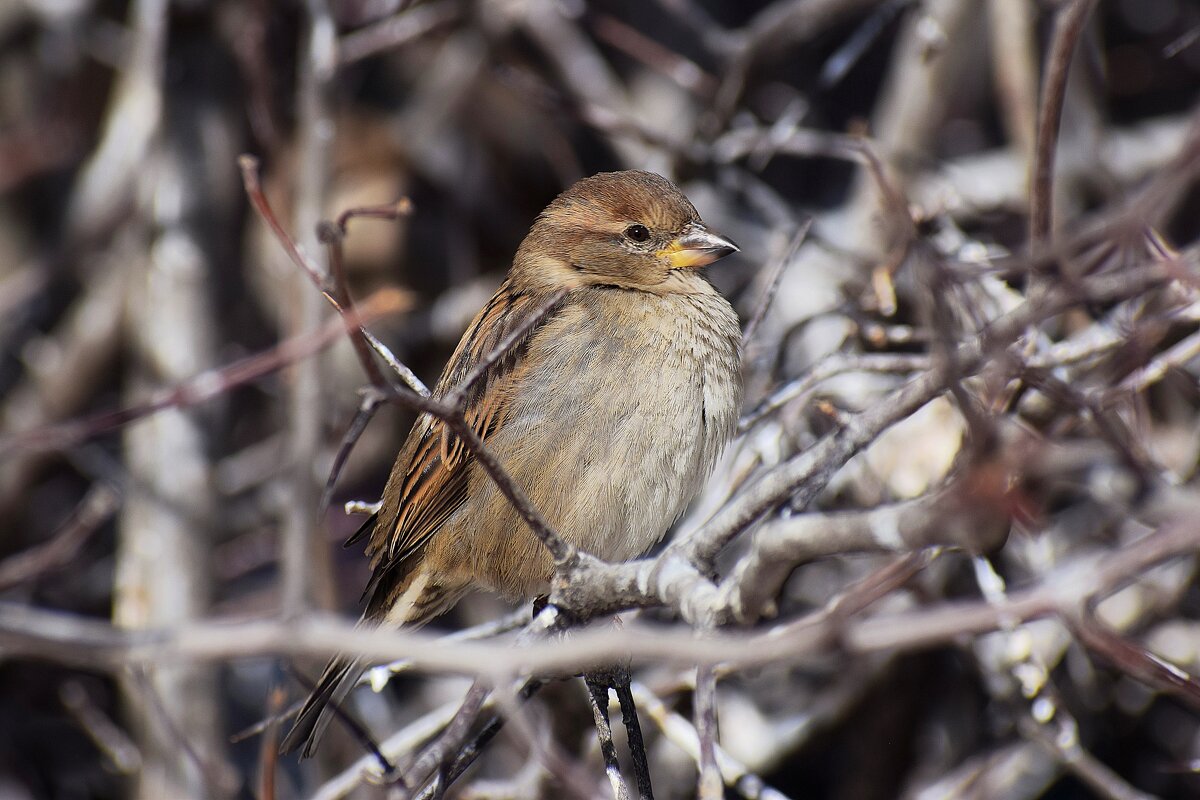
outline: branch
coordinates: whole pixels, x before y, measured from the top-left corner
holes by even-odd
[[[0,455],[27,450],[61,450],[98,435],[121,427],[167,408],[186,408],[203,403],[312,355],[330,345],[346,332],[347,326],[360,326],[372,320],[407,309],[411,302],[408,294],[394,289],[381,289],[363,303],[359,314],[328,321],[316,330],[285,340],[270,349],[219,368],[207,370],[176,386],[151,393],[148,400],[111,411],[101,412],[59,424],[46,426],[0,438]]]
[[[1039,111],[1030,200],[1030,228],[1031,242],[1035,247],[1050,236],[1052,221],[1054,162],[1069,69],[1074,51],[1086,22],[1096,4],[1096,0],[1070,0],[1070,4],[1058,12],[1043,81]]]
[[[722,602],[737,621],[752,623],[779,593],[785,580],[797,566],[820,557],[843,554],[883,552],[917,552],[930,547],[961,547],[972,553],[988,552],[1004,542],[1009,526],[1009,509],[998,501],[1008,492],[1009,474],[983,472],[991,486],[982,486],[966,477],[938,491],[916,499],[867,510],[824,514],[807,514],[772,520],[756,531],[750,551],[721,584]]]
[[[195,622],[158,630],[131,631],[117,628],[103,621],[11,603],[0,603],[0,644],[11,657],[33,657],[100,670],[122,670],[128,665],[214,661],[276,655],[327,657],[338,652],[354,652],[374,661],[409,659],[416,670],[503,680],[506,675],[571,673],[611,661],[617,653],[627,654],[634,663],[663,663],[682,667],[718,663],[729,669],[804,663],[837,642],[847,656],[922,650],[1018,622],[1057,614],[1075,618],[1090,601],[1098,600],[1159,564],[1200,551],[1200,531],[1193,509],[1116,552],[1078,560],[1048,573],[1029,588],[1011,593],[1005,603],[948,601],[919,609],[858,618],[858,613],[877,597],[905,581],[921,561],[902,563],[848,598],[794,622],[757,633],[718,632],[699,639],[690,631],[635,624],[616,630],[605,627],[581,630],[566,640],[539,640],[515,649],[505,642],[440,642],[429,633],[361,628],[345,621],[313,615],[301,621]],[[604,569],[619,570],[628,565],[604,565]]]
[[[61,568],[70,562],[96,530],[113,515],[118,507],[119,495],[111,486],[101,483],[93,486],[68,519],[49,541],[8,557],[0,562],[0,592],[35,579],[50,571]]]

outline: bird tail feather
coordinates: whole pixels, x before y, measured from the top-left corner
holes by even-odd
[[[431,579],[428,571],[407,567],[403,572],[385,574],[390,580],[369,587],[371,594],[362,624],[411,629],[420,627],[455,603],[465,591],[464,587],[450,586]],[[364,668],[363,659],[338,655],[329,662],[316,686],[303,705],[292,727],[281,743],[280,754],[285,755],[302,748],[302,757],[312,757],[329,723],[338,715],[337,709],[355,685]]]
[[[360,659],[348,659],[339,656],[332,659],[326,667],[314,690],[305,701],[291,729],[280,744],[280,753],[286,755],[302,747],[302,758],[312,757],[330,721],[337,715],[336,708],[342,703],[362,673],[362,665]]]

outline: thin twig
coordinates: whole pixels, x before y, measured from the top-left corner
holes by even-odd
[[[403,197],[391,203],[354,207],[345,210],[339,214],[334,223],[341,236],[345,237],[348,233],[348,224],[353,219],[371,219],[387,221],[395,221],[402,217],[412,215],[414,208],[411,198]]]
[[[462,3],[457,0],[443,0],[404,9],[391,16],[342,37],[337,45],[339,66],[346,66],[378,54],[395,49],[424,37],[458,19],[463,13]]]
[[[738,432],[745,432],[786,404],[808,394],[821,383],[839,375],[851,372],[871,372],[905,374],[929,369],[932,364],[930,356],[922,354],[890,353],[873,354],[832,353],[806,371],[803,376],[782,386],[739,420]]]
[[[246,193],[259,216],[268,227],[291,261],[300,268],[330,305],[344,318],[355,319],[348,288],[344,288],[344,296],[340,299],[334,295],[343,293],[315,263],[306,256],[280,222],[261,188],[258,159],[245,153],[238,160]],[[382,357],[409,387],[421,394],[428,395],[428,390],[407,367],[400,364],[386,347],[360,323],[347,328],[365,370],[375,385],[382,385],[384,379],[364,350],[368,347]],[[368,207],[361,209],[351,209],[340,215],[336,228],[331,225],[320,227],[327,237],[333,229],[333,239],[337,240],[345,235],[345,227],[352,216],[365,216],[374,211],[379,211],[379,207]],[[390,213],[401,214],[408,213],[407,207],[401,201],[389,207]],[[336,251],[335,269],[340,267],[340,248]]]
[[[697,667],[695,678],[694,704],[695,722],[699,745],[698,778],[697,797],[701,800],[721,800],[724,796],[724,785],[716,758],[717,722],[716,693],[716,679],[715,672],[709,664]]]
[[[283,341],[267,350],[224,366],[205,371],[174,387],[152,393],[148,400],[112,411],[102,412],[0,438],[0,455],[19,450],[60,450],[102,433],[108,432],[167,408],[188,408],[226,394],[233,388],[248,383],[312,355],[328,346],[345,333],[346,326],[358,325],[409,308],[409,295],[394,289],[382,289],[363,302],[358,316],[330,320],[317,329]]]
[[[328,507],[342,469],[355,445],[379,409],[387,399],[387,395],[373,386],[368,386],[360,390],[360,401],[358,409],[343,436],[330,467],[318,508],[319,513],[323,513]]]
[[[262,800],[276,800],[276,777],[279,757],[278,750],[278,716],[286,701],[286,691],[276,683],[268,693],[266,715],[269,723],[260,746],[259,755],[259,788],[258,797]]]
[[[1034,248],[1049,238],[1052,222],[1054,163],[1068,76],[1072,57],[1086,22],[1096,4],[1096,0],[1070,0],[1070,4],[1057,13],[1041,91],[1030,198],[1030,228],[1031,242]]]
[[[343,247],[344,230],[325,222],[318,226],[318,238],[325,244],[334,282],[334,291],[338,304],[337,308],[352,312],[354,307],[354,303],[345,273]],[[351,342],[357,357],[372,386],[383,386],[386,382],[382,372],[372,356],[372,351],[364,335],[351,335]]]
[[[252,155],[244,154],[237,158],[247,196],[260,217],[268,227],[276,239],[284,248],[290,260],[304,272],[313,284],[336,310],[341,313],[341,306],[332,293],[328,278],[321,269],[302,252],[294,239],[283,227],[270,205],[262,189],[259,174],[259,160]]]
[[[135,774],[142,768],[143,759],[136,743],[97,706],[79,680],[72,679],[63,684],[59,691],[59,698],[63,706],[115,771],[123,776]]]
[[[453,761],[445,770],[445,786],[451,786],[481,754],[484,749],[501,729],[504,723],[504,716],[496,715],[489,720],[472,741],[460,750]],[[518,694],[518,701],[524,701],[531,697],[545,685],[541,679],[531,678],[525,682]]]
[[[61,568],[70,562],[88,540],[116,511],[120,497],[115,489],[105,483],[98,483],[91,488],[66,522],[53,535],[49,541],[8,557],[0,562],[0,592],[37,578],[50,571]]]
[[[469,689],[452,720],[440,737],[431,744],[410,764],[401,764],[395,773],[405,788],[411,791],[421,789],[433,780],[442,781],[446,767],[470,740],[470,732],[491,689],[480,680],[476,680]]]
[[[776,294],[787,266],[791,264],[804,241],[813,222],[813,217],[801,223],[785,247],[767,267],[766,272],[769,277],[761,297],[756,305],[753,313],[743,329],[743,347],[748,348],[753,341],[758,328],[765,317]]]
[[[391,351],[368,330],[360,325],[360,331],[372,348],[401,380],[407,386],[422,397],[428,397],[432,394],[429,389],[409,367],[398,360]]]
[[[334,290],[341,309],[350,314],[354,313],[354,303],[344,265],[343,243],[348,233],[348,222],[355,218],[366,218],[393,221],[412,213],[412,203],[407,197],[395,202],[383,205],[349,208],[338,216],[336,223],[322,222],[318,225],[318,239],[326,245],[334,283]],[[380,387],[385,386],[385,378],[371,354],[371,343],[363,330],[360,335],[351,337],[355,351],[372,385]]]

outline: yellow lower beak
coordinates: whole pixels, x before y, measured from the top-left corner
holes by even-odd
[[[668,246],[657,252],[658,256],[668,261],[673,269],[702,267],[739,250],[738,246],[730,240],[709,231],[702,224],[692,223],[687,226],[682,234],[671,242]]]

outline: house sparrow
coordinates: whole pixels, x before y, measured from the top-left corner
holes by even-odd
[[[593,175],[565,190],[542,212],[519,247],[507,278],[466,331],[436,386],[434,397],[446,397],[501,341],[561,289],[567,294],[470,389],[465,417],[505,469],[564,540],[601,559],[617,561],[638,557],[658,543],[708,476],[735,428],[741,399],[739,320],[731,307],[697,269],[738,250],[732,242],[707,230],[693,205],[671,182],[651,172],[627,171]],[[425,415],[417,420],[394,464],[378,511],[347,544],[366,537],[373,573],[365,592],[364,624],[419,626],[452,606],[467,590],[486,588],[511,598],[529,598],[548,591],[553,559],[466,448],[438,419]],[[341,702],[363,669],[352,657],[333,658],[280,748],[311,755],[333,714],[328,705]]]

